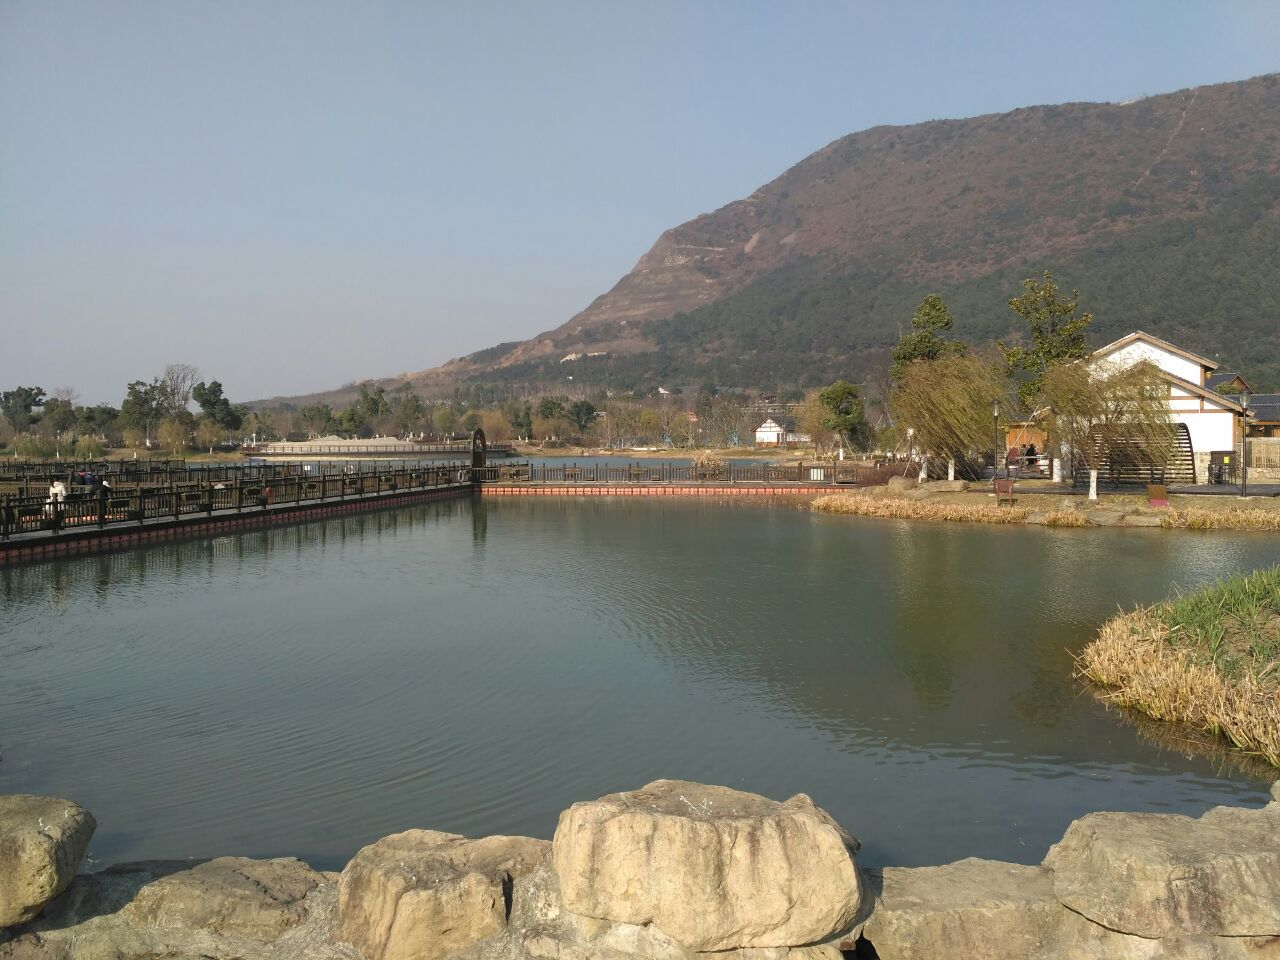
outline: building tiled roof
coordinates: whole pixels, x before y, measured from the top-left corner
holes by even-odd
[[[782,430],[789,433],[797,430],[797,422],[795,417],[776,414],[773,414],[761,421],[756,428],[757,430],[770,420],[779,425]]]
[[[1210,389],[1216,390],[1221,386],[1237,378],[1248,386],[1247,381],[1237,372],[1224,372],[1214,373],[1208,376],[1206,386]]]
[[[1251,414],[1251,419],[1255,421],[1280,422],[1280,394],[1258,394],[1250,396],[1249,407]]]

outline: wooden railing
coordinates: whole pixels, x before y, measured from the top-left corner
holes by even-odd
[[[235,477],[201,476],[205,471],[191,470],[184,481],[164,487],[137,485],[127,488],[101,484],[93,488],[73,487],[64,499],[42,495],[7,495],[0,499],[0,541],[22,534],[45,533],[53,535],[68,531],[181,519],[185,516],[272,511],[280,506],[378,498],[387,494],[439,488],[471,483],[470,466],[422,464],[374,469],[342,469],[262,475],[245,467]]]

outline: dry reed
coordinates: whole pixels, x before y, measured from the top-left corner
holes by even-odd
[[[1109,620],[1077,660],[1078,673],[1104,688],[1100,697],[1119,706],[1135,708],[1158,720],[1180,722],[1226,738],[1237,747],[1280,767],[1280,671],[1263,667],[1259,672],[1243,671],[1229,677],[1213,659],[1194,649],[1176,646],[1172,640],[1174,630],[1165,619],[1164,607],[1142,608]]]
[[[973,504],[875,497],[856,494],[835,494],[816,498],[810,506],[816,512],[893,519],[912,519],[957,522],[1005,524],[1020,524],[1025,522],[1030,510],[1018,507],[999,507],[993,504]]]
[[[1059,527],[1080,528],[1093,526],[1092,522],[1082,514],[1074,510],[1064,509],[1045,512],[1044,517],[1044,526]]]
[[[1212,510],[1190,507],[1170,509],[1163,519],[1163,526],[1199,530],[1211,530],[1218,529],[1280,531],[1280,511],[1257,508]]]

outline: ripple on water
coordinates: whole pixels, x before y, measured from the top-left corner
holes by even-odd
[[[1238,569],[1276,561],[1271,539],[1201,536],[1191,558],[1168,540],[1117,537],[814,520],[802,512],[667,501],[534,500],[445,503],[0,571],[0,789],[66,794],[87,803],[102,823],[93,851],[98,860],[239,853],[303,855],[332,868],[374,837],[415,826],[464,832],[551,834],[558,811],[573,802],[666,776],[715,781],[780,797],[808,791],[863,840],[867,862],[926,863],[977,855],[1036,862],[1070,819],[1092,809],[1202,810],[1214,803],[1260,800],[1262,782],[1152,744],[1071,684],[1069,651],[1120,605],[1150,601]]]

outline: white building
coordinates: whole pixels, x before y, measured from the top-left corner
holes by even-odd
[[[1209,453],[1238,449],[1243,409],[1237,401],[1217,393],[1209,387],[1210,380],[1218,366],[1216,362],[1192,353],[1142,331],[1136,331],[1095,351],[1089,358],[1090,364],[1108,363],[1126,366],[1147,360],[1155,365],[1168,385],[1170,414],[1173,422],[1186,425],[1194,454],[1197,483],[1207,482]]]
[[[756,429],[754,435],[754,445],[758,447],[780,447],[810,443],[811,439],[808,435],[798,432],[795,418],[778,415],[767,417]]]

